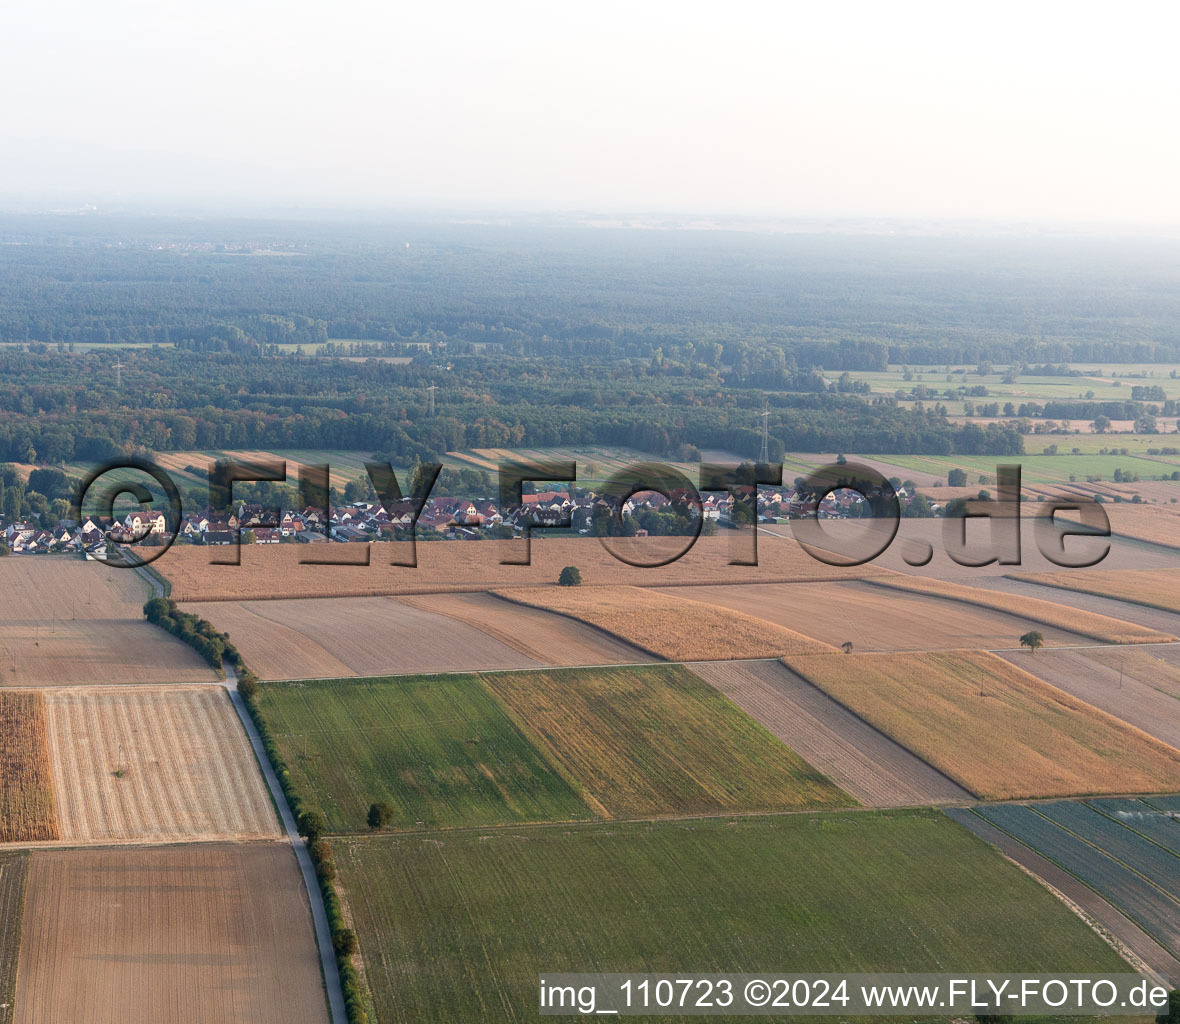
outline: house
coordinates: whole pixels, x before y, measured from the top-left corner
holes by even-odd
[[[221,546],[234,544],[238,539],[238,535],[236,531],[224,530],[207,530],[204,535],[204,543],[208,545],[214,545]]]
[[[259,527],[254,530],[256,544],[278,544],[280,541],[280,529],[272,527]]]

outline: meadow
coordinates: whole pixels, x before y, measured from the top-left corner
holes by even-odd
[[[336,859],[356,925],[377,1015],[380,1020],[511,1022],[534,1016],[538,973],[567,971],[749,971],[789,969],[802,972],[938,970],[947,971],[1122,971],[1127,966],[1102,940],[1039,884],[940,813],[878,812],[603,825],[338,841]]]
[[[500,589],[492,592],[504,599],[555,612],[586,622],[659,657],[674,661],[695,661],[774,657],[792,653],[816,653],[830,649],[827,645],[788,628],[742,612],[659,591],[622,586],[570,587]]]
[[[989,653],[961,652],[804,656],[784,659],[793,670],[982,799],[998,800],[1058,796],[1166,792],[1180,791],[1180,752]],[[1029,655],[1029,669],[1035,669],[1035,655]]]
[[[713,687],[683,666],[648,666],[485,674],[482,678],[520,726],[534,736],[560,772],[584,793],[590,806],[607,818],[833,807],[851,805],[852,799]]]
[[[263,685],[257,699],[289,770],[296,789],[324,812],[331,832],[364,832],[370,803],[387,801],[394,810],[393,828],[507,824],[526,821],[586,819],[592,815],[574,788],[553,767],[475,676],[401,676],[393,678]]]
[[[41,692],[0,691],[0,842],[52,840],[58,838],[59,832],[50,767],[46,725],[45,701]]]

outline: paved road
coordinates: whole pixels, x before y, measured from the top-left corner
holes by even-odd
[[[294,816],[268,758],[254,723],[237,688],[237,676],[232,666],[225,665],[225,686],[249,738],[301,870],[309,899],[331,1017],[334,1024],[346,1024],[347,1018],[340,979],[337,968],[326,910],[307,844],[298,832]]]

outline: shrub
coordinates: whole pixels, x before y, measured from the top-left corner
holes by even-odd
[[[340,928],[333,932],[332,939],[334,949],[339,957],[347,957],[356,953],[358,949],[358,943],[354,931],[349,928]]]
[[[562,586],[576,586],[581,585],[582,581],[580,570],[574,566],[567,566],[562,569],[557,583]]]

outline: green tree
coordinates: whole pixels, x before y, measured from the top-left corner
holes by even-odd
[[[332,940],[334,949],[338,957],[343,958],[349,957],[357,952],[359,947],[355,932],[348,928],[339,928],[332,933]]]
[[[948,471],[948,486],[955,487],[959,487],[966,486],[967,482],[967,474],[962,468],[955,468]]]
[[[582,581],[580,570],[574,566],[567,566],[562,569],[557,583],[562,586],[576,586],[581,585]]]
[[[1169,994],[1167,1008],[1160,1014],[1156,1018],[1157,1024],[1180,1024],[1180,989],[1174,989]]]
[[[313,810],[300,812],[297,823],[299,833],[305,837],[309,842],[313,842],[321,837],[326,829],[326,821],[323,812]]]
[[[367,818],[369,829],[376,830],[384,828],[392,821],[394,814],[392,807],[387,802],[376,802],[371,804]]]
[[[1111,421],[1107,416],[1099,414],[1092,422],[1092,427],[1095,433],[1104,433],[1111,427]]]
[[[1028,647],[1031,653],[1035,653],[1037,649],[1041,648],[1044,644],[1043,634],[1039,631],[1034,630],[1026,633],[1019,638],[1021,646]]]

